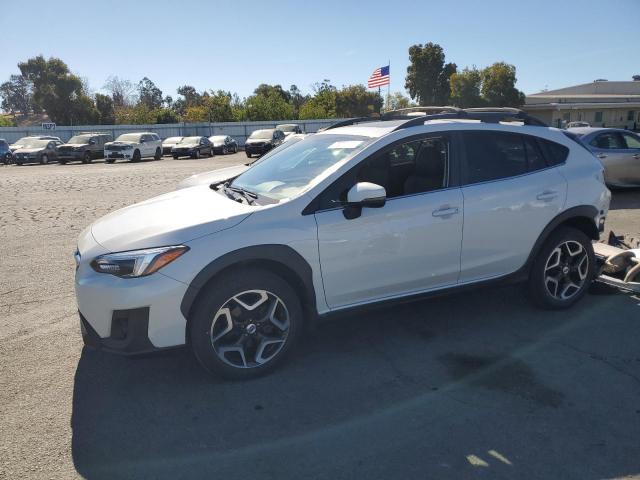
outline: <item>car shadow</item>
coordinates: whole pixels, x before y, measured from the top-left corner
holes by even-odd
[[[75,374],[72,421],[72,451],[75,469],[86,478],[436,478],[462,478],[479,469],[491,469],[492,478],[530,477],[533,468],[541,477],[594,478],[632,472],[615,456],[608,462],[599,457],[598,467],[570,476],[574,456],[583,455],[582,463],[591,467],[593,450],[581,451],[583,443],[572,438],[580,420],[563,411],[597,392],[601,373],[590,373],[593,387],[577,394],[567,387],[581,371],[557,368],[565,361],[553,349],[573,331],[598,323],[601,310],[623,302],[629,316],[638,313],[622,296],[588,297],[569,312],[542,312],[529,307],[519,287],[504,287],[359,313],[324,322],[308,335],[284,366],[269,376],[242,382],[224,381],[206,374],[186,348],[135,360],[84,349]],[[608,418],[590,428],[621,428],[629,419],[604,405]],[[563,456],[554,456],[553,449],[563,450]],[[547,470],[538,464],[544,456]],[[573,364],[576,352],[568,351]],[[631,459],[632,449],[622,450]]]
[[[640,188],[628,188],[624,189],[612,189],[612,196],[610,206],[610,210],[633,209],[640,209]]]

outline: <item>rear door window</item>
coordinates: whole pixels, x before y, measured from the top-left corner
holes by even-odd
[[[463,163],[463,184],[472,184],[512,177],[528,173],[527,160],[524,143],[520,135],[502,132],[488,131],[468,131],[463,133],[463,140],[465,151],[465,157]]]
[[[623,136],[626,144],[626,148],[631,149],[640,149],[640,137],[635,136],[631,134],[625,133]]]
[[[617,132],[608,132],[597,135],[590,143],[593,146],[600,149],[625,149],[626,145],[624,141],[622,136]]]

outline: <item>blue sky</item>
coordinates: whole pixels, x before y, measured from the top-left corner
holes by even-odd
[[[410,45],[432,41],[443,46],[448,60],[462,67],[475,65],[481,68],[499,60],[517,65],[518,87],[527,94],[600,79],[629,80],[633,74],[640,74],[640,0],[521,1],[483,0],[374,1],[356,2],[327,0],[225,1],[141,1],[56,1],[2,2],[3,31],[0,42],[0,82],[17,72],[17,63],[37,54],[62,58],[75,73],[87,78],[93,90],[100,91],[107,77],[114,74],[136,82],[148,75],[165,93],[175,97],[178,85],[191,84],[199,90],[212,89],[232,90],[246,97],[260,83],[295,85],[309,93],[313,83],[328,78],[336,86],[365,82],[373,69],[391,61],[392,91],[403,91]]]

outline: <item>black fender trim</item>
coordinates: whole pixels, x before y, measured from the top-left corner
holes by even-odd
[[[280,244],[265,244],[242,248],[228,253],[216,259],[207,265],[197,274],[189,285],[183,297],[180,307],[182,314],[188,322],[190,312],[202,288],[219,273],[225,269],[234,265],[251,264],[279,264],[284,272],[291,272],[295,278],[285,278],[298,293],[302,295],[301,302],[311,314],[317,315],[315,291],[313,284],[313,275],[311,266],[299,253],[289,246]]]
[[[574,219],[586,218],[591,221],[593,229],[589,232],[584,232],[593,240],[597,240],[599,237],[598,227],[595,219],[599,213],[596,207],[589,205],[582,205],[567,209],[556,216],[544,229],[537,239],[524,266],[527,270],[549,236],[557,227]]]

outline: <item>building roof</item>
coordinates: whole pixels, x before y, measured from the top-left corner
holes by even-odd
[[[589,96],[598,95],[614,95],[619,96],[640,95],[640,81],[597,81],[589,83],[583,84],[552,90],[549,90],[530,95],[527,97],[545,96],[564,97],[574,95],[585,95]]]

